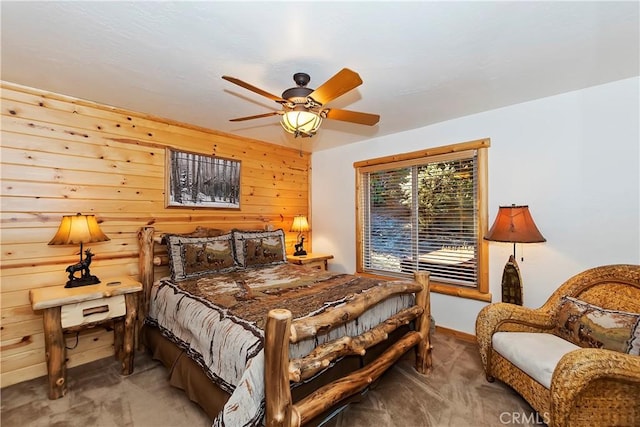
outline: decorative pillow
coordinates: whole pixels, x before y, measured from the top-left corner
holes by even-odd
[[[233,231],[233,236],[235,247],[236,260],[240,266],[248,267],[286,263],[285,240],[284,231],[281,229],[271,231]]]
[[[168,249],[172,279],[178,281],[200,277],[212,273],[221,273],[233,270],[238,265],[235,261],[232,234],[229,233],[214,237],[192,237],[177,235],[169,235],[165,236]]]
[[[602,308],[565,295],[562,299],[558,314],[558,335],[563,338],[581,347],[591,347],[607,349],[640,356],[640,313],[633,313]]]

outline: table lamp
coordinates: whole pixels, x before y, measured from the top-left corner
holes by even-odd
[[[70,265],[65,269],[68,274],[68,280],[65,286],[67,288],[96,284],[101,282],[96,276],[91,275],[89,267],[93,256],[90,249],[84,251],[86,256],[83,260],[83,244],[106,241],[110,240],[101,230],[94,215],[83,215],[79,213],[75,215],[64,215],[57,231],[55,235],[48,244],[51,245],[65,245],[80,244],[80,259],[79,263]],[[81,276],[76,276],[77,272]]]
[[[515,304],[522,305],[522,281],[518,265],[515,258],[516,254],[516,243],[530,243],[545,242],[546,240],[541,234],[536,225],[530,213],[527,205],[517,206],[515,204],[510,206],[500,206],[494,223],[484,239],[492,241],[513,243],[513,255],[510,256],[503,272],[502,281],[502,301]]]
[[[293,255],[296,256],[307,255],[307,253],[304,249],[303,245],[304,239],[302,233],[310,230],[310,228],[306,216],[302,215],[297,215],[299,216],[295,216],[290,231],[294,232],[298,232],[297,242],[298,242],[295,246],[295,251]]]

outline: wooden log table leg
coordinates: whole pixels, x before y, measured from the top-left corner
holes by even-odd
[[[124,319],[117,319],[113,322],[114,348],[114,356],[116,360],[121,361],[123,360],[124,338]]]
[[[43,316],[44,328],[46,357],[48,376],[49,390],[48,395],[49,399],[57,399],[63,397],[66,393],[67,389],[66,372],[66,351],[65,344],[61,322],[61,307],[53,307],[44,310]]]
[[[123,331],[121,355],[122,375],[128,375],[133,372],[134,364],[134,356],[135,338],[137,311],[137,293],[130,293],[125,295],[126,313]]]

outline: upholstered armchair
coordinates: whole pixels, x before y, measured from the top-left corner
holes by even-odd
[[[535,309],[504,303],[494,303],[483,308],[477,317],[476,332],[481,358],[488,381],[498,379],[510,386],[526,400],[549,426],[640,426],[640,286],[640,265],[611,265],[590,269],[569,279],[556,290],[542,307]]]

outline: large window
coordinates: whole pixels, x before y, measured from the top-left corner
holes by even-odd
[[[486,230],[486,152],[490,140],[482,140],[356,163],[357,176],[358,248],[358,272],[393,277],[412,276],[415,270],[429,270],[434,290],[461,296],[474,297],[488,293],[487,272],[487,246],[482,238]]]

